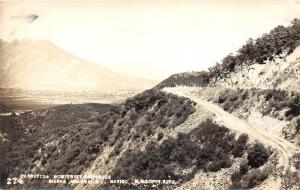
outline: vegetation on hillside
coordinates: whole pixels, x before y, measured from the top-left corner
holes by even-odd
[[[151,137],[157,137],[158,142],[162,137],[161,131],[165,129],[172,129],[185,121],[191,113],[195,111],[193,102],[188,99],[170,94],[167,94],[160,91],[152,90],[148,90],[141,94],[129,99],[117,110],[115,115],[107,122],[112,124],[107,126],[106,130],[112,130],[111,134],[109,137],[109,142],[110,146],[114,146],[114,150],[109,157],[111,158],[119,154],[125,141],[142,142]]]
[[[213,100],[213,101],[221,106],[225,111],[232,112],[237,109],[239,109],[241,105],[245,104],[245,101],[250,101],[254,99],[262,101],[263,106],[261,104],[260,110],[263,115],[270,115],[277,118],[281,120],[283,119],[289,121],[296,117],[300,116],[300,96],[298,93],[281,90],[271,89],[257,89],[253,88],[251,89],[226,89],[219,92],[217,99]],[[257,102],[252,102],[253,104]],[[281,113],[284,112],[284,114]]]
[[[87,104],[83,105],[65,105],[39,111],[23,113],[19,116],[0,116],[0,133],[6,134],[7,141],[0,142],[0,150],[4,152],[1,158],[1,164],[0,168],[1,174],[1,186],[6,185],[6,177],[17,177],[21,174],[28,173],[45,173],[50,174],[66,173],[79,174],[86,168],[87,168],[101,150],[99,146],[102,140],[98,138],[100,131],[100,126],[104,123],[97,123],[93,122],[94,118],[98,117],[102,117],[104,122],[106,120],[105,114],[111,107],[110,105],[96,104]]]
[[[10,108],[2,104],[0,104],[0,113],[7,113],[11,111]]]
[[[78,105],[65,105],[38,111],[27,112],[17,116],[13,115],[9,116],[0,116],[0,133],[5,134],[8,141],[0,142],[0,150],[4,152],[1,162],[0,170],[1,172],[1,186],[4,185],[8,176],[17,176],[23,173],[29,173],[66,174],[80,174],[91,165],[91,164],[101,153],[104,147],[113,147],[114,149],[111,159],[120,153],[120,149],[125,141],[133,140],[137,142],[143,141],[150,136],[161,136],[158,129],[171,128],[175,127],[186,120],[189,115],[194,111],[193,102],[187,99],[153,90],[150,90],[129,99],[121,105],[86,104]],[[31,186],[34,184],[27,184]]]
[[[144,151],[140,150],[127,150],[112,172],[112,179],[125,179],[129,180],[138,179],[149,179],[174,180],[179,184],[187,180],[191,179],[196,172],[201,169],[207,172],[216,172],[223,168],[227,168],[231,166],[234,160],[234,158],[243,156],[245,152],[248,152],[248,157],[247,168],[256,168],[266,163],[271,152],[261,144],[257,144],[251,145],[247,144],[248,136],[246,135],[241,135],[236,139],[234,134],[229,131],[229,129],[219,125],[208,119],[197,127],[187,134],[179,133],[176,138],[169,138],[165,140],[160,144],[152,142],[148,143]],[[161,188],[164,186],[157,186],[157,188]],[[126,185],[122,187],[130,188]]]
[[[6,183],[6,179],[11,171],[13,170],[16,172],[22,172],[22,168],[27,167],[24,159],[28,158],[37,149],[29,142],[34,141],[29,134],[26,133],[25,129],[20,127],[20,123],[16,116],[0,116],[0,133],[4,138],[3,140],[1,137],[0,146],[1,153],[0,166],[0,186],[3,187]]]
[[[1,174],[1,186],[5,185],[7,176],[17,176],[23,173],[45,173],[50,174],[65,173],[79,174],[89,167],[94,160],[100,156],[104,147],[112,147],[113,150],[107,163],[119,154],[121,156],[112,172],[112,177],[116,179],[130,179],[135,178],[144,179],[173,179],[181,182],[191,179],[197,170],[201,169],[205,171],[217,171],[231,166],[234,159],[242,156],[248,151],[249,168],[264,164],[269,156],[263,156],[257,151],[251,151],[251,146],[247,144],[248,136],[243,134],[237,138],[227,128],[220,126],[209,120],[202,123],[188,134],[179,133],[176,138],[166,138],[161,140],[164,136],[162,129],[172,129],[185,121],[190,114],[194,111],[193,102],[184,98],[154,90],[150,90],[129,99],[121,105],[114,106],[97,104],[65,105],[43,110],[24,113],[19,116],[13,115],[0,117],[0,132],[9,140],[0,142],[0,148],[3,152],[0,168]],[[135,143],[147,143],[145,150],[123,148],[123,144],[130,141]],[[32,181],[27,186],[35,185],[37,187],[42,184],[46,187],[44,182],[37,184]]]
[[[280,120],[290,121],[291,131],[287,132],[292,139],[296,138],[300,136],[300,94],[294,92],[290,92],[282,90],[270,89],[257,89],[253,88],[251,89],[228,89],[222,90],[211,100],[215,103],[219,105],[226,111],[231,113],[242,108],[245,113],[252,109],[253,107],[258,105],[258,110],[262,115],[271,116]],[[300,143],[300,138],[297,142]]]
[[[156,86],[158,88],[169,87],[173,87],[177,85],[194,86],[199,86],[204,87],[226,77],[231,73],[246,65],[259,64],[264,64],[268,61],[272,61],[275,63],[277,59],[282,59],[293,52],[296,47],[300,45],[300,19],[294,19],[290,26],[285,26],[287,27],[281,25],[276,27],[268,33],[264,34],[260,37],[256,39],[250,39],[238,50],[236,54],[230,54],[222,59],[221,63],[218,63],[214,66],[208,69],[208,72],[204,71],[191,73],[183,73],[175,74],[166,79]]]

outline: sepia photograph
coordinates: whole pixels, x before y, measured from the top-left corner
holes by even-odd
[[[176,190],[300,190],[300,0],[82,0],[4,0],[0,0],[0,190]]]

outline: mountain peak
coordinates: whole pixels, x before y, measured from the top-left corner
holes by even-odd
[[[152,87],[154,84],[152,81],[131,76],[118,74],[103,67],[95,63],[89,62],[70,54],[66,52],[51,42],[46,40],[36,40],[24,39],[22,40],[15,40],[11,42],[6,42],[1,40],[0,59],[1,60],[0,71],[1,76],[0,83],[0,87],[5,88],[16,88],[36,90],[91,90],[114,91],[120,89],[144,89]]]

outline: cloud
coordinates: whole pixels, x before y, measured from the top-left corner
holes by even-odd
[[[38,17],[38,15],[32,14],[28,15],[24,15],[12,16],[11,19],[17,22],[24,23],[31,23],[35,21]]]

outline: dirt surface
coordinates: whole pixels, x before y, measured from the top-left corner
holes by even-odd
[[[202,99],[198,97],[196,92],[200,89],[194,88],[179,87],[177,88],[165,88],[164,91],[172,93],[177,95],[186,97],[197,103],[200,107],[204,108],[210,113],[214,114],[214,119],[234,131],[240,133],[247,133],[252,141],[257,140],[264,143],[264,144],[273,148],[279,152],[280,158],[279,162],[278,167],[283,167],[284,171],[290,168],[289,158],[295,153],[299,151],[299,147],[291,143],[280,137],[258,128],[250,124],[245,121],[226,112],[220,107]]]

